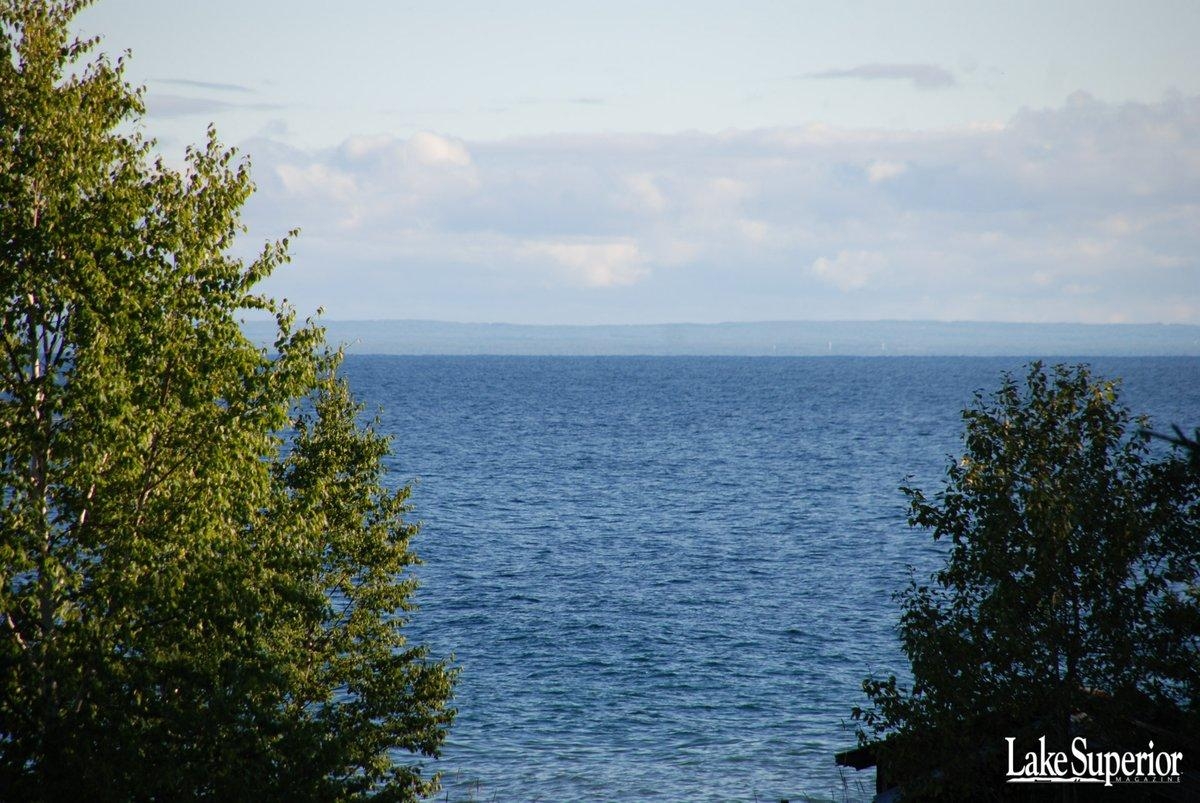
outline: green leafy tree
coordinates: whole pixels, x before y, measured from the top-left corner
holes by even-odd
[[[242,205],[252,190],[247,165],[210,135],[178,171],[163,164],[139,133],[142,95],[124,81],[122,61],[87,56],[97,43],[72,38],[68,26],[84,2],[0,1],[0,295],[0,799],[413,799],[437,789],[420,758],[437,756],[452,719],[453,669],[403,637],[414,586],[406,489],[393,493],[382,482],[388,440],[365,426],[315,323],[296,324],[290,309],[255,293],[255,285],[287,259],[287,240],[268,245],[249,263],[230,256]],[[261,349],[244,338],[237,319],[251,309],[274,313],[279,329],[273,350]]]
[[[999,391],[965,411],[965,455],[949,465],[944,489],[931,499],[917,488],[903,488],[910,501],[910,524],[949,544],[945,564],[926,584],[914,581],[897,596],[903,608],[898,632],[912,668],[912,687],[900,685],[895,676],[863,682],[871,705],[853,710],[862,744],[873,743],[882,769],[914,796],[973,800],[1001,795],[1008,735],[1029,746],[1043,734],[1058,750],[1067,748],[1070,736],[1089,730],[1104,739],[1127,732],[1130,720],[1154,721],[1177,733],[1200,732],[1200,600],[1195,593],[1200,570],[1200,533],[1196,475],[1181,456],[1154,460],[1129,411],[1119,403],[1115,382],[1093,380],[1086,366],[1045,368],[1034,363],[1023,384],[1007,374]]]

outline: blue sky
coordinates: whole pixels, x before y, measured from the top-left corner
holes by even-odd
[[[167,154],[178,154],[213,121],[224,140],[251,156],[259,191],[246,208],[246,254],[260,241],[300,226],[293,262],[267,285],[306,312],[323,305],[329,318],[414,318],[531,323],[627,323],[791,319],[905,319],[1200,323],[1200,3],[707,3],[225,2],[103,0],[78,18],[79,31],[104,36],[104,50],[133,50],[129,75],[148,89],[148,130]]]

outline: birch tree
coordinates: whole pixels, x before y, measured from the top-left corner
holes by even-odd
[[[204,144],[188,150],[184,169],[169,168],[141,134],[143,96],[124,79],[124,60],[93,54],[97,42],[74,39],[69,26],[83,2],[0,0],[0,378],[0,796],[6,799],[414,799],[437,788],[421,759],[437,755],[451,721],[452,667],[404,639],[414,585],[407,489],[388,490],[381,465],[390,443],[361,419],[319,327],[256,291],[256,285],[287,260],[288,239],[267,244],[252,261],[231,257],[242,205],[253,190],[247,163],[220,144],[211,128]],[[244,338],[238,320],[253,310],[275,316],[278,337],[268,350]]]

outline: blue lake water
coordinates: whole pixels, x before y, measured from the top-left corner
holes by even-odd
[[[446,791],[437,799],[490,801],[859,799],[873,792],[874,775],[835,768],[832,753],[855,742],[844,726],[867,672],[905,671],[894,630],[897,611],[890,594],[905,583],[908,564],[927,575],[941,554],[927,534],[907,529],[900,485],[908,475],[924,490],[937,490],[949,455],[960,453],[961,412],[977,389],[993,390],[1002,370],[1023,370],[1018,358],[350,357],[344,368],[357,396],[395,438],[390,477],[397,484],[414,479],[421,587],[411,637],[455,657],[463,670],[455,698],[460,712],[440,762]],[[1099,374],[1124,377],[1125,402],[1162,424],[1200,425],[1200,358],[1108,358],[1089,360]]]

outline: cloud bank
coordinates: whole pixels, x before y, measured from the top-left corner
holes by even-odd
[[[1172,96],[1157,103],[1112,105],[1078,92],[1056,108],[1022,111],[1007,123],[928,133],[836,130],[822,127],[651,136],[606,134],[465,142],[440,133],[351,137],[332,150],[301,151],[269,138],[246,142],[259,190],[246,210],[254,234],[266,236],[301,226],[295,264],[272,279],[272,291],[310,309],[323,304],[333,318],[407,317],[547,323],[698,321],[818,318],[1200,323],[1200,98]]]

